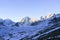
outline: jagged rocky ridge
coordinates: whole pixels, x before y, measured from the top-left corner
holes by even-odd
[[[60,36],[60,32],[59,34],[60,30],[60,14],[54,14],[53,16],[47,19],[41,20],[31,23],[29,23],[29,17],[28,19],[26,18],[27,21],[23,22],[18,22],[16,23],[8,19],[4,20],[0,19],[0,40],[42,40],[55,39],[56,38],[57,39],[58,38],[59,40]],[[58,35],[49,36],[51,35],[55,32],[58,32],[56,34]],[[56,30],[58,31],[55,31]],[[46,36],[47,36],[47,37],[46,38]]]

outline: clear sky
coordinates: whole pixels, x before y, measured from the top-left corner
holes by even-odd
[[[50,13],[60,13],[60,0],[0,0],[0,18],[7,19],[8,18],[14,21],[20,21],[20,19],[26,16],[37,18],[41,17],[39,16],[44,16],[49,14]]]

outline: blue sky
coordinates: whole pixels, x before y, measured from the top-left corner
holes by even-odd
[[[18,22],[16,21],[20,21],[20,19],[26,16],[37,18],[41,17],[39,16],[44,16],[49,14],[50,13],[57,13],[55,14],[60,13],[60,0],[0,0],[0,18],[7,19],[8,18],[12,20]]]

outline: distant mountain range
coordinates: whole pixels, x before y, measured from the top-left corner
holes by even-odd
[[[12,20],[8,19],[2,20],[4,19],[0,19],[0,40],[50,40],[48,39],[53,40],[57,39],[56,40],[60,39],[60,32],[59,34],[60,30],[60,14],[49,14],[49,15],[44,17],[40,17],[40,19],[39,20],[28,17],[23,18],[20,22],[13,22]]]

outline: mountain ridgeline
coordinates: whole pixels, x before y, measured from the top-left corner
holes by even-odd
[[[60,32],[59,34],[60,30],[60,14],[50,14],[50,15],[43,17],[45,18],[41,17],[40,18],[39,20],[35,20],[31,18],[27,17],[23,18],[20,22],[13,22],[12,20],[8,19],[5,20],[1,19],[0,20],[0,40],[50,40],[48,39],[52,40],[56,40],[54,39],[59,40],[60,40]]]

